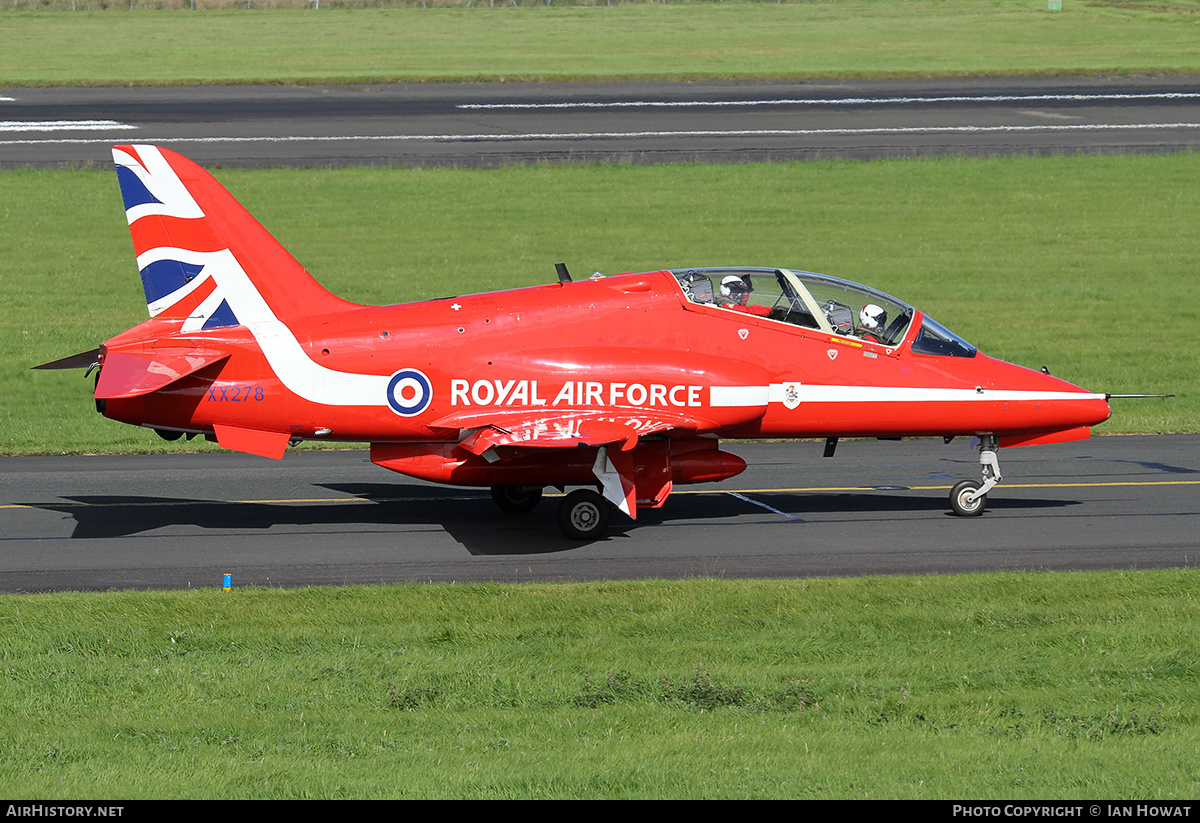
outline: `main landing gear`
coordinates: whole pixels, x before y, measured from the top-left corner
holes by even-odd
[[[955,485],[950,495],[950,505],[955,514],[961,516],[980,516],[986,507],[987,493],[1002,480],[997,454],[998,448],[994,435],[985,435],[980,438],[980,453],[979,460],[982,472],[982,481],[964,480]]]
[[[535,486],[492,486],[490,490],[492,498],[497,507],[503,511],[513,513],[521,513],[531,511],[537,506],[541,499],[543,491],[541,487]]]
[[[599,492],[585,488],[573,490],[563,498],[559,506],[558,523],[564,535],[573,540],[596,540],[603,536],[609,527],[613,507]],[[503,512],[520,513],[533,510],[542,499],[542,487],[510,486],[492,486],[491,491],[492,500]]]
[[[608,529],[612,507],[600,494],[590,489],[578,489],[569,493],[563,500],[559,507],[558,518],[560,529],[569,538],[577,540],[594,540],[602,536]]]

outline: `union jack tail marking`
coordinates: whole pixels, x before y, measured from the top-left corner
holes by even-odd
[[[208,173],[179,154],[154,146],[114,146],[113,155],[150,317],[179,318],[181,332],[280,321],[357,307],[329,293]]]

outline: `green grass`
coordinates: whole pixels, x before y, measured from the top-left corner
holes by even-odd
[[[649,797],[1090,798],[1189,799],[1200,791],[1200,681],[1195,638],[1200,630],[1194,570],[1091,574],[999,574],[949,577],[794,581],[691,581],[536,585],[410,585],[374,588],[63,594],[0,598],[0,706],[0,794],[10,798],[271,797]]]
[[[1195,431],[1200,417],[1200,353],[1195,344],[1200,326],[1200,250],[1194,230],[1200,223],[1200,154],[1170,156],[984,159],[725,165],[606,165],[469,169],[217,170],[217,176],[329,289],[363,303],[389,303],[551,282],[555,261],[565,261],[576,274],[649,270],[696,265],[784,265],[818,271],[877,286],[917,305],[991,355],[1051,372],[1097,391],[1175,393],[1175,400],[1125,401],[1102,431]],[[0,453],[144,451],[170,447],[150,433],[104,420],[91,409],[90,386],[79,371],[39,372],[28,367],[88,349],[145,318],[145,307],[113,173],[25,170],[0,173],[0,397]]]
[[[1200,3],[1185,0],[1151,3],[1065,1],[1062,12],[1048,12],[1046,0],[847,0],[834,3],[639,4],[589,7],[406,8],[161,11],[114,1],[109,12],[30,11],[27,4],[0,3],[0,87],[30,85],[188,84],[193,83],[333,83],[617,79],[760,79],[841,77],[1200,72]]]

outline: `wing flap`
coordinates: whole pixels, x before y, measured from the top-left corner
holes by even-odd
[[[517,448],[562,449],[589,447],[598,449],[592,473],[604,498],[631,517],[637,518],[637,490],[634,461],[630,454],[643,436],[668,432],[693,433],[705,425],[704,421],[671,411],[564,409],[549,412],[523,409],[497,412],[462,412],[444,417],[430,424],[433,429],[457,429],[469,433],[458,445],[492,463],[511,457]],[[655,497],[659,506],[671,488],[668,476],[667,484]]]
[[[635,410],[622,411],[566,409],[546,412],[532,409],[507,411],[474,411],[457,413],[438,419],[429,425],[434,429],[457,429],[470,434],[462,441],[463,447],[476,454],[482,455],[490,449],[500,446],[514,446],[538,448],[560,448],[606,446],[620,443],[621,451],[628,451],[636,445],[640,437],[672,431],[692,433],[704,423],[686,415],[667,411],[642,412]]]
[[[550,422],[537,421],[515,426],[511,428],[492,425],[477,429],[460,444],[474,454],[483,455],[491,449],[500,446],[517,446],[539,448],[568,448],[620,444],[621,450],[626,451],[634,447],[641,436],[636,429],[625,423],[607,420],[569,419]]]

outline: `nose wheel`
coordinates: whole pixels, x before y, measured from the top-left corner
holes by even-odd
[[[950,495],[950,505],[955,515],[967,517],[981,515],[986,507],[987,495],[1002,479],[997,456],[998,448],[996,439],[992,434],[980,437],[980,454],[979,459],[982,475],[982,481],[964,480],[954,486]]]
[[[986,506],[987,495],[978,493],[982,485],[979,481],[965,480],[955,485],[950,495],[950,504],[954,513],[959,516],[977,516],[982,514]]]

